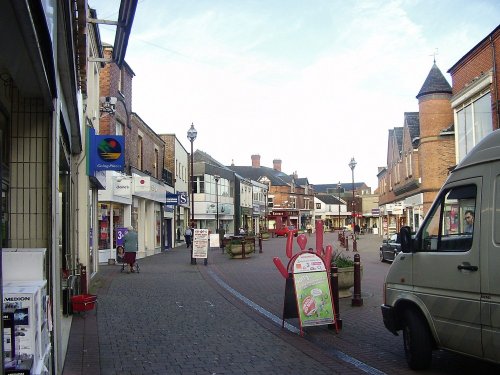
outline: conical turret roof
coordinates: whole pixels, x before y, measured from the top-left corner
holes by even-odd
[[[425,81],[416,98],[418,99],[425,95],[438,93],[442,93],[451,94],[452,92],[451,86],[445,78],[440,70],[435,63],[434,63]]]

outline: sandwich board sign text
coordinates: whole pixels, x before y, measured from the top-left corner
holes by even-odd
[[[193,250],[193,258],[208,258],[208,249],[209,233],[208,229],[194,229]]]

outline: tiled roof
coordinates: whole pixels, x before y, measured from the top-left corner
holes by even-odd
[[[333,195],[329,194],[317,194],[316,197],[317,198],[321,201],[326,204],[345,204],[340,201],[339,202],[338,198]]]
[[[404,115],[405,121],[405,125],[408,127],[411,140],[412,141],[416,138],[420,137],[419,112],[405,112]]]
[[[289,186],[292,182],[292,176],[288,175],[284,173],[268,167],[236,166],[231,165],[227,167],[236,173],[244,177],[255,181],[259,181],[263,176],[267,177],[270,181],[272,186]]]
[[[211,165],[230,170],[230,169],[225,166],[213,158],[207,153],[200,150],[196,150],[193,154],[193,162],[203,162]]]
[[[402,150],[403,129],[403,127],[395,127],[394,130],[394,137],[396,141],[397,146],[397,150],[400,151]]]
[[[425,95],[436,93],[444,93],[451,94],[452,90],[450,85],[443,75],[440,70],[435,63],[434,63],[421,89],[416,97],[417,99]]]

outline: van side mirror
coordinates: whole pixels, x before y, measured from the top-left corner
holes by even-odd
[[[400,230],[401,251],[404,253],[409,253],[412,251],[412,247],[411,228],[408,226],[403,226]]]

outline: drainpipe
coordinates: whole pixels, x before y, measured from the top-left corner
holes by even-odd
[[[497,129],[500,128],[500,109],[499,107],[500,105],[498,93],[498,81],[497,76],[496,61],[495,46],[493,40],[493,38],[490,34],[490,42],[492,53],[492,57],[493,79],[494,83],[495,99],[496,115],[497,125]]]

